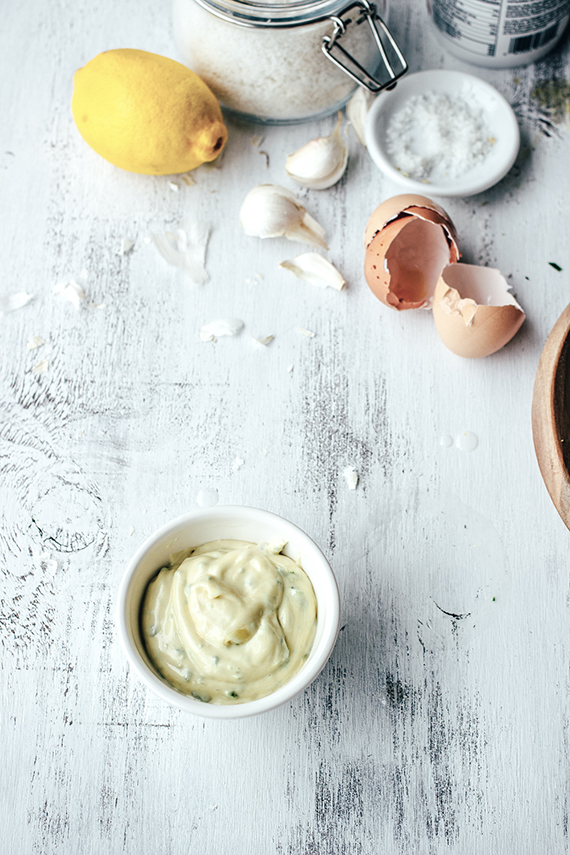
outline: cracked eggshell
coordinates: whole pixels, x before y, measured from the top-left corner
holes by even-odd
[[[403,194],[387,200],[376,209],[369,219],[365,232],[365,275],[367,283],[375,296],[387,305],[398,310],[427,307],[431,304],[433,293],[441,271],[446,265],[456,262],[460,256],[455,228],[445,211],[438,205],[428,198],[410,194]]]
[[[442,224],[447,224],[452,240],[457,244],[457,235],[453,224],[445,210],[439,205],[427,197],[415,194],[399,194],[388,199],[381,203],[370,216],[365,231],[365,248],[367,248],[376,233],[391,221],[406,215],[422,216],[429,218],[432,214],[436,214]]]
[[[525,319],[525,313],[510,292],[508,283],[498,270],[469,264],[451,264],[444,268],[437,283],[433,300],[433,314],[438,334],[447,348],[457,355],[469,358],[476,358],[489,355],[497,351],[513,338]]]

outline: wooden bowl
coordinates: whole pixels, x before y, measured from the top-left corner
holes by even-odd
[[[570,304],[564,311],[553,328],[543,349],[535,380],[532,404],[532,426],[535,451],[542,476],[550,496],[564,523],[570,529],[570,325]]]

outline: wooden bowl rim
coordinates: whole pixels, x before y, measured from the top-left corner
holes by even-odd
[[[570,332],[570,303],[559,317],[549,335],[542,352],[534,383],[532,403],[532,427],[534,447],[540,471],[550,496],[564,523],[570,530],[570,508],[566,508],[567,503],[563,499],[563,493],[570,492],[570,476],[563,457],[556,414],[555,390],[558,365]]]

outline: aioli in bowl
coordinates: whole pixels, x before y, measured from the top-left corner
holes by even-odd
[[[299,563],[282,554],[286,541],[258,544],[235,540],[216,540],[173,555],[170,566],[162,568],[148,586],[141,607],[141,632],[149,658],[157,671],[173,688],[206,703],[223,704],[242,703],[265,697],[289,681],[301,668],[309,656],[315,636],[317,623],[317,602],[311,582]]]

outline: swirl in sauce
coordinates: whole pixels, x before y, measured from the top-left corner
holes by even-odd
[[[316,598],[310,581],[300,564],[282,554],[286,541],[260,545],[238,540],[216,540],[172,556],[171,565],[161,569],[149,584],[144,597],[141,614],[142,635],[150,659],[154,667],[171,686],[202,701],[218,704],[241,703],[266,696],[288,681],[300,670],[311,650],[316,630],[317,612]]]

